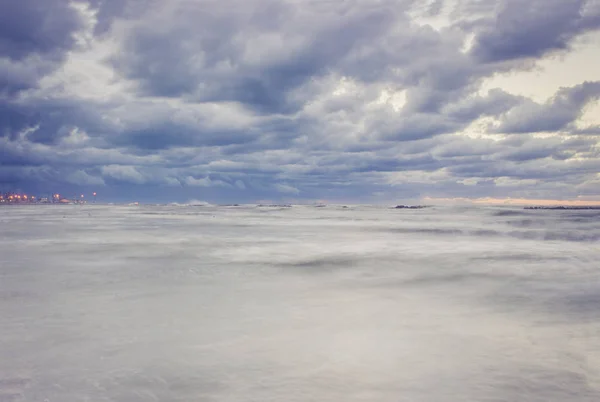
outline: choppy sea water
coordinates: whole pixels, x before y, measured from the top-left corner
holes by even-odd
[[[189,206],[87,206],[0,207],[0,401],[426,401],[600,401],[600,211],[529,211],[513,208],[435,208],[420,210],[397,210],[373,207],[277,208]]]

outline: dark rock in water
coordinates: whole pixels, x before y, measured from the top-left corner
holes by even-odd
[[[288,204],[258,204],[257,207],[261,207],[278,208],[292,208],[292,205]]]
[[[428,206],[420,205],[411,206],[403,205],[398,205],[393,209],[419,209],[428,208]]]

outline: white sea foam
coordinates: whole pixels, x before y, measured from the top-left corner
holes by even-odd
[[[211,205],[209,202],[201,200],[193,199],[194,200],[189,200],[186,204],[186,205],[193,206],[207,206]]]

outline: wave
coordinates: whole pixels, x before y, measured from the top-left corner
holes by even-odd
[[[168,204],[168,206],[184,207],[195,206],[209,206],[213,205],[205,201],[193,199],[185,203],[181,203],[173,202]]]
[[[600,212],[582,211],[578,213],[572,213],[560,214],[560,220],[567,221],[577,223],[592,223],[597,222],[600,218]]]
[[[507,235],[518,238],[528,240],[560,241],[577,242],[595,242],[600,240],[600,234],[596,233],[586,233],[569,231],[555,232],[534,232],[536,231],[529,232],[519,231],[517,232],[511,232]]]
[[[528,228],[534,226],[546,226],[546,223],[542,221],[536,221],[532,219],[524,219],[522,220],[518,220],[510,221],[506,222],[508,225],[523,228]]]
[[[194,199],[187,201],[186,205],[193,206],[208,206],[213,205],[206,201]]]
[[[471,257],[470,260],[475,261],[482,261],[511,262],[537,261],[541,258],[538,254],[530,253],[532,254],[524,253],[515,253],[517,254],[494,255],[486,255]],[[543,256],[544,260],[562,261],[570,259],[568,257],[554,256]]]
[[[600,240],[600,233],[585,231],[557,231],[539,230],[505,231],[489,229],[471,229],[445,228],[410,228],[400,228],[384,229],[381,231],[399,234],[431,235],[448,236],[492,237],[511,237],[526,240],[558,241],[579,242],[594,242]]]
[[[517,216],[530,215],[529,213],[524,211],[510,210],[501,210],[499,211],[495,211],[491,214],[494,216],[501,217],[513,216]]]
[[[284,262],[276,265],[287,267],[304,268],[317,268],[321,269],[325,267],[346,267],[356,265],[360,261],[366,259],[364,256],[352,255],[354,256],[333,256],[319,257],[292,262]]]

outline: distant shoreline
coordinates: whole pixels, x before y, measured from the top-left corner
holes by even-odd
[[[600,210],[600,206],[528,206],[523,209],[530,210]]]
[[[0,207],[14,207],[18,206],[37,207],[62,206],[135,206],[148,205],[167,206],[172,205],[167,203],[154,204],[152,203],[147,204],[131,203],[53,203],[33,203],[23,202],[17,203],[13,202],[0,203]],[[524,206],[510,205],[509,207],[517,209],[520,208],[527,210],[600,210],[600,206],[591,205],[573,206]],[[259,208],[291,208],[295,206],[302,206],[305,204],[292,205],[294,204],[220,204],[210,205],[216,207],[232,207],[251,206]],[[435,205],[399,205],[387,207],[391,209],[408,209],[410,210],[431,208]],[[478,205],[477,207],[483,208],[490,207],[499,207],[496,205]],[[207,206],[205,205],[188,205],[184,204],[181,206]],[[321,208],[326,206],[325,205],[317,205],[313,207]],[[350,208],[347,206],[342,206],[342,208]]]

